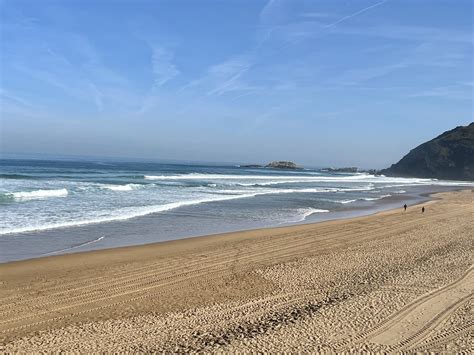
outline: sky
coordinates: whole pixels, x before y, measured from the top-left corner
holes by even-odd
[[[263,163],[274,160],[291,160],[306,166],[351,166],[383,168],[397,161],[411,149],[447,130],[473,121],[473,1],[467,0],[152,0],[0,0],[0,148],[2,153],[47,154],[218,162]]]

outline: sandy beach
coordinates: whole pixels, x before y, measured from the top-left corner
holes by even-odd
[[[437,194],[425,205],[426,211],[423,215],[420,206],[410,206],[405,213],[402,208],[369,216],[297,226],[265,229],[186,239],[141,246],[111,249],[0,264],[0,352],[42,352],[72,351],[76,352],[121,351],[165,352],[342,351],[469,351],[474,327],[472,315],[474,272],[472,265],[474,230],[473,224],[474,208],[472,190]]]

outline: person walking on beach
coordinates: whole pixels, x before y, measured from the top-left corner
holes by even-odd
[[[422,209],[422,213],[426,212],[425,211],[425,207],[423,205]]]
[[[404,211],[408,210],[407,209],[407,204],[405,204],[404,207]]]

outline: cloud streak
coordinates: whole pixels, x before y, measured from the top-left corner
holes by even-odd
[[[334,22],[324,26],[325,29],[331,28],[349,19],[353,18],[362,14],[374,8],[382,5],[389,1],[390,0],[384,0],[362,9],[349,15],[343,17]]]
[[[181,73],[179,71],[173,63],[174,56],[172,52],[163,47],[159,46],[154,46],[152,49],[152,53],[151,60],[152,70],[154,77],[154,89],[158,88],[166,83]]]
[[[257,88],[249,84],[243,80],[243,76],[250,70],[254,63],[253,57],[249,55],[239,55],[228,59],[220,63],[212,65],[208,68],[203,76],[190,82],[182,87],[179,91],[192,91],[201,93],[204,92],[206,96],[220,96],[230,92],[241,91],[256,90]]]
[[[410,98],[439,98],[459,100],[463,100],[472,101],[473,95],[474,97],[473,85],[470,81],[466,83],[461,83],[437,87],[415,93],[408,96]]]
[[[239,57],[238,58],[234,58],[214,66],[209,69],[209,78],[213,83],[214,88],[207,92],[207,95],[222,95],[231,91],[237,91],[249,88],[241,79],[244,74],[249,70],[252,65],[248,57]]]
[[[150,58],[151,70],[153,77],[153,83],[148,93],[144,98],[140,107],[136,112],[139,115],[143,115],[157,105],[159,98],[159,91],[163,85],[164,85],[180,74],[180,72],[174,63],[174,53],[170,50],[162,46],[156,45],[149,45],[151,49],[151,56]]]

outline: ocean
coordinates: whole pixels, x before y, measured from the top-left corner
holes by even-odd
[[[325,172],[318,169],[286,170],[263,168],[245,168],[237,166],[219,166],[168,164],[139,162],[26,160],[2,159],[0,165],[0,262],[71,252],[139,244],[228,231],[303,223],[370,213],[374,211],[400,205],[404,200],[412,203],[423,200],[423,193],[463,187],[473,188],[474,183],[412,178],[392,178],[361,173],[354,174]]]

